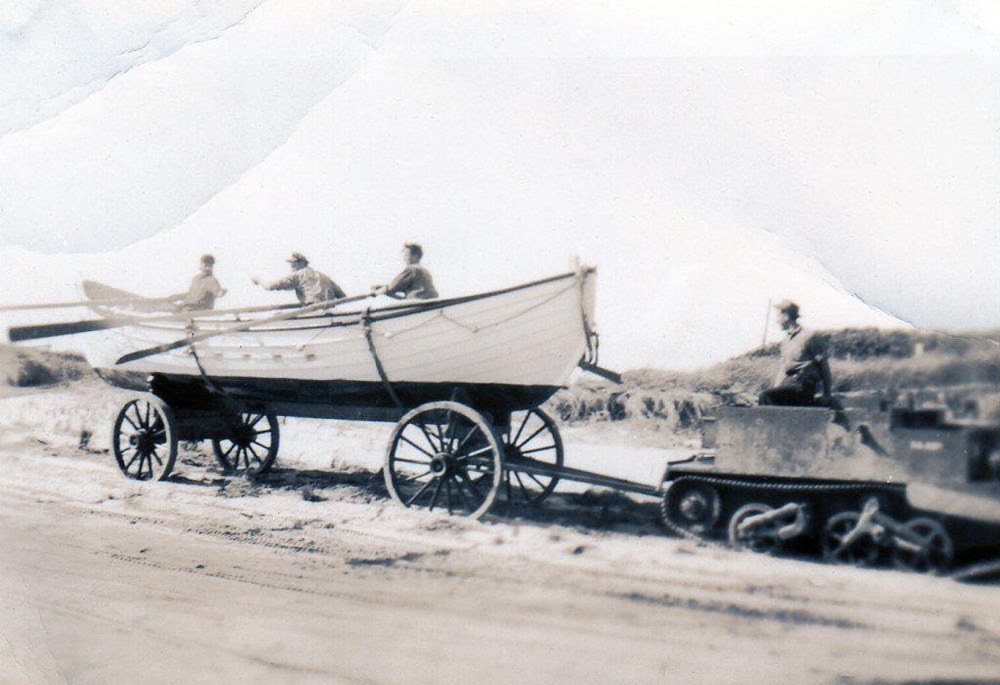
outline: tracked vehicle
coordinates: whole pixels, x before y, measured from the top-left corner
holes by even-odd
[[[954,419],[944,407],[915,407],[912,402],[892,403],[882,401],[874,406],[837,409],[822,407],[723,407],[703,426],[703,449],[689,460],[669,464],[664,474],[662,509],[665,525],[681,536],[702,539],[726,539],[734,545],[772,554],[783,549],[819,551],[827,561],[865,566],[885,562],[904,569],[940,573],[963,561],[996,556],[1000,550],[1000,426],[971,419]]]

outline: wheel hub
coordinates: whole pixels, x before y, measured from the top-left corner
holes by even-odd
[[[454,457],[445,453],[438,453],[432,459],[430,463],[430,469],[434,476],[439,477],[452,476],[455,472],[456,463]]]
[[[154,443],[153,434],[145,428],[141,428],[129,437],[129,443],[130,445],[137,448],[141,451],[147,451],[154,447]]]
[[[679,503],[679,511],[688,521],[697,521],[702,519],[708,510],[708,503],[704,495],[696,490],[685,494]]]
[[[240,447],[247,447],[256,439],[256,432],[248,426],[244,424],[242,424],[234,430],[233,441]]]

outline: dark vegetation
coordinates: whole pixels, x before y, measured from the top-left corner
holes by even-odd
[[[18,387],[41,387],[81,379],[93,374],[82,355],[58,353],[30,348],[7,345],[0,345],[0,378],[6,378],[6,385]]]
[[[984,415],[1000,418],[1000,347],[994,334],[961,336],[906,330],[882,330],[871,328],[822,332],[831,358],[835,394],[856,402],[864,402],[865,398],[911,395],[922,401],[934,399],[958,408],[975,399]],[[769,386],[776,371],[778,347],[774,343],[706,368],[685,372],[642,369],[626,372],[622,386],[584,376],[552,399],[548,405],[563,422],[592,421],[650,420],[666,425],[662,427],[679,432],[699,427],[702,416],[720,404],[752,404],[759,392]]]

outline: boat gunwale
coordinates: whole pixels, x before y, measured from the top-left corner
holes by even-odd
[[[421,313],[444,309],[448,307],[491,298],[580,276],[585,278],[597,270],[593,267],[584,267],[577,271],[569,272],[497,290],[444,299],[384,305],[378,308],[326,313],[288,318],[290,322],[308,322],[321,320],[325,322],[312,325],[265,328],[251,328],[246,332],[290,332],[316,330],[327,328],[359,326],[366,320],[372,323],[391,320]],[[181,323],[188,321],[212,324],[232,324],[233,320],[201,318],[192,312],[192,315],[178,315],[171,317],[136,318],[127,322],[126,326],[182,332],[180,328],[163,325],[155,325],[175,321]],[[348,321],[336,321],[349,317]],[[286,304],[280,308],[288,308]]]

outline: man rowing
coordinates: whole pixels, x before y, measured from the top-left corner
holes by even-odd
[[[299,301],[303,305],[307,305],[346,297],[346,293],[328,276],[310,267],[308,259],[302,254],[295,251],[287,261],[291,267],[291,273],[287,276],[265,285],[257,275],[250,280],[255,284],[268,290],[294,290]]]
[[[223,297],[228,291],[220,285],[213,273],[215,261],[214,255],[206,254],[200,257],[200,272],[193,278],[188,292],[175,295],[168,298],[171,302],[177,302],[179,307],[184,310],[191,311],[210,310],[214,308],[216,298]]]
[[[372,294],[384,294],[397,299],[432,299],[438,297],[430,272],[420,263],[423,254],[422,247],[416,243],[405,243],[402,252],[405,268],[389,283],[385,285],[377,285],[372,287]]]

